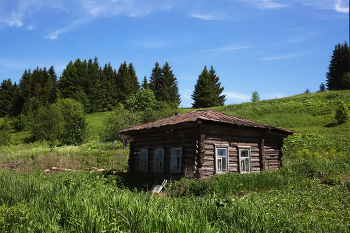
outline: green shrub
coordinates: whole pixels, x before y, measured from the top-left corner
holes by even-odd
[[[5,146],[10,144],[11,138],[11,131],[9,122],[7,117],[5,117],[5,118],[2,125],[0,125],[0,146]]]
[[[337,185],[341,184],[343,180],[341,176],[339,175],[330,174],[328,175],[327,175],[325,179],[323,181],[324,184],[331,185]]]
[[[338,100],[337,107],[335,115],[335,118],[338,124],[340,124],[344,123],[348,120],[347,109],[343,101],[340,100],[339,102]]]

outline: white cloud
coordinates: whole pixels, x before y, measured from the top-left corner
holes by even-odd
[[[76,20],[67,26],[63,28],[56,30],[52,32],[47,36],[43,37],[53,40],[58,39],[58,35],[63,33],[71,31],[79,27],[83,24],[88,23],[90,20],[86,18],[83,18]]]
[[[246,100],[250,100],[251,97],[247,95],[238,93],[236,92],[228,92],[224,91],[223,94],[225,94],[227,99],[231,99]]]
[[[35,27],[31,25],[27,27],[27,30],[31,30],[30,31],[35,29]]]
[[[202,14],[194,13],[189,16],[191,17],[198,18],[204,20],[221,20],[223,19],[222,16],[210,14]]]
[[[338,0],[338,2],[335,6],[335,10],[340,13],[349,13],[349,1],[347,1],[348,5],[347,3],[347,7],[346,5],[346,1],[344,1]],[[345,4],[345,8],[344,6]]]
[[[285,55],[279,56],[269,57],[261,58],[261,60],[278,60],[290,58],[297,57],[302,55],[304,54],[291,54],[289,55]]]
[[[251,48],[251,46],[226,46],[224,47],[220,47],[206,50],[198,52],[196,54],[200,53],[217,52],[226,52],[234,50],[239,50],[244,49]]]
[[[280,9],[286,7],[290,5],[290,1],[280,0],[242,0],[240,1],[250,2],[258,8],[263,9]]]

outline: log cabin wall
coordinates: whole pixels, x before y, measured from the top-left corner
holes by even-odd
[[[148,173],[153,173],[154,155],[154,149],[159,148],[164,148],[164,158],[163,173],[170,173],[171,147],[182,147],[181,172],[183,173],[186,167],[194,168],[196,147],[195,148],[196,137],[196,133],[195,129],[178,129],[174,128],[174,129],[165,130],[161,130],[150,133],[141,133],[132,136],[133,140],[132,145],[132,155],[128,158],[130,159],[129,164],[130,170],[139,171],[139,158],[141,149],[148,149]]]
[[[280,142],[282,140],[278,138],[266,138],[265,141],[265,166],[266,170],[275,170],[280,168],[281,166],[281,160],[282,146]]]
[[[199,178],[208,178],[215,174],[215,146],[228,146],[229,168],[228,172],[233,173],[238,173],[239,171],[238,156],[238,147],[250,147],[251,153],[251,172],[260,172],[259,147],[259,138],[244,138],[225,136],[221,136],[210,134],[205,135],[204,145],[203,152],[204,152],[202,168],[198,168]]]

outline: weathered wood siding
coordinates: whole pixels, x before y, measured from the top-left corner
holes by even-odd
[[[266,170],[270,170],[279,169],[280,167],[280,159],[279,161],[280,153],[280,149],[281,151],[280,144],[280,139],[268,138],[265,140],[265,164]]]
[[[217,135],[209,135],[211,134],[205,136],[203,152],[203,162],[201,168],[198,168],[198,173],[201,178],[206,178],[211,176],[215,174],[215,145],[228,145],[229,151],[229,173],[235,173],[239,172],[238,156],[238,148],[242,146],[250,146],[251,150],[251,172],[260,172],[259,147],[259,140],[252,138],[245,138],[233,137],[225,136],[221,137]]]
[[[148,149],[148,173],[153,173],[154,155],[154,148],[164,148],[164,160],[163,173],[170,173],[170,165],[171,147],[182,147],[182,152],[181,169],[183,173],[185,167],[194,167],[195,161],[195,150],[196,152],[195,143],[195,130],[178,130],[174,129],[173,131],[170,130],[162,132],[156,132],[149,134],[140,134],[133,136],[132,149],[129,164],[130,170],[139,170],[139,158],[141,149]]]

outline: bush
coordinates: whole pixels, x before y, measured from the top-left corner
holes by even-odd
[[[335,117],[336,120],[338,124],[340,124],[345,123],[348,119],[347,110],[345,105],[343,101],[339,100],[341,101],[338,101],[337,106]]]
[[[87,124],[86,119],[82,105],[78,102],[74,100],[68,99],[60,99],[56,104],[52,104],[38,109],[32,118],[30,125],[30,133],[32,141],[48,141],[52,146],[60,143],[70,145],[74,145],[81,144],[86,137],[86,132]]]
[[[12,124],[15,130],[19,132],[24,130],[27,126],[27,117],[23,114],[21,112],[21,114],[17,116],[17,117],[13,119]]]
[[[8,119],[6,116],[3,123],[0,127],[0,146],[10,145],[11,136],[10,123],[9,125]]]

